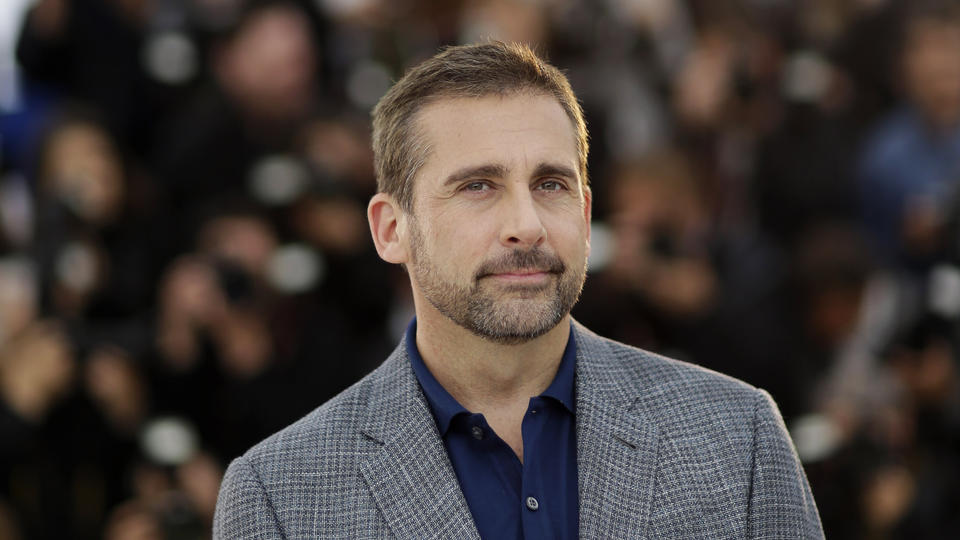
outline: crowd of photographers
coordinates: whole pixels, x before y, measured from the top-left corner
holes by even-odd
[[[587,112],[594,221],[589,278],[573,316],[602,335],[716,369],[769,390],[781,407],[810,479],[827,535],[832,538],[944,538],[960,534],[960,342],[960,6],[951,0],[430,0],[38,0],[24,9],[11,46],[17,70],[0,72],[0,489],[0,538],[207,538],[221,474],[231,458],[318,405],[369,371],[389,353],[413,313],[405,273],[378,260],[367,232],[365,204],[374,190],[368,111],[403,70],[446,45],[492,38],[530,43],[567,73]]]

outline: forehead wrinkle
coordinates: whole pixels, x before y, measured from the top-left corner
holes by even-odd
[[[438,144],[447,147],[450,142],[449,138],[436,140],[440,134],[428,126],[433,123],[427,119],[445,109],[457,110],[459,103],[474,103],[489,98],[494,98],[502,101],[515,97],[540,97],[548,99],[559,107],[566,124],[571,127],[569,134],[571,138],[573,167],[547,157],[542,156],[535,167],[528,166],[533,157],[525,148],[522,157],[521,168],[531,172],[531,178],[546,176],[557,176],[569,178],[585,187],[585,177],[581,174],[580,151],[575,125],[553,95],[527,89],[519,89],[501,94],[497,93],[474,96],[446,95],[442,94],[431,96],[411,114],[410,131],[418,136],[423,159],[419,165],[424,166],[428,158],[436,156]],[[440,184],[443,188],[459,180],[464,180],[470,177],[470,172],[479,177],[494,178],[506,178],[515,172],[512,166],[496,163],[463,167],[443,178]],[[537,129],[530,126],[518,126],[507,130],[508,133],[519,133]],[[419,184],[424,182],[419,166],[413,184]],[[416,200],[413,186],[411,186],[411,198]],[[443,130],[443,124],[436,125]]]

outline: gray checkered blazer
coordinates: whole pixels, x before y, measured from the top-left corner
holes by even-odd
[[[576,384],[576,425],[581,539],[670,538],[821,538],[823,534],[812,494],[776,406],[765,392],[723,375],[606,340],[575,323],[577,347]],[[221,486],[213,530],[215,539],[316,538],[475,538],[479,535],[402,342],[387,360],[370,375],[297,422],[260,443],[230,465]]]

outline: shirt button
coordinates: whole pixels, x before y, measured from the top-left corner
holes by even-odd
[[[478,426],[473,426],[471,430],[472,436],[477,440],[482,440],[484,436],[484,433],[482,428]]]
[[[529,510],[534,511],[538,510],[539,506],[537,499],[531,496],[526,498],[526,505]]]

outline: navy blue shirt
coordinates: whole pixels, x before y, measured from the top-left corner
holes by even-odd
[[[406,337],[407,349],[413,368],[430,406],[441,436],[480,535],[484,539],[574,539],[578,537],[578,502],[575,425],[574,379],[576,357],[576,346],[572,330],[557,373],[549,387],[541,395],[531,398],[522,423],[523,464],[508,445],[490,427],[482,414],[469,412],[441,386],[423,362],[416,345],[416,318],[408,326]]]

